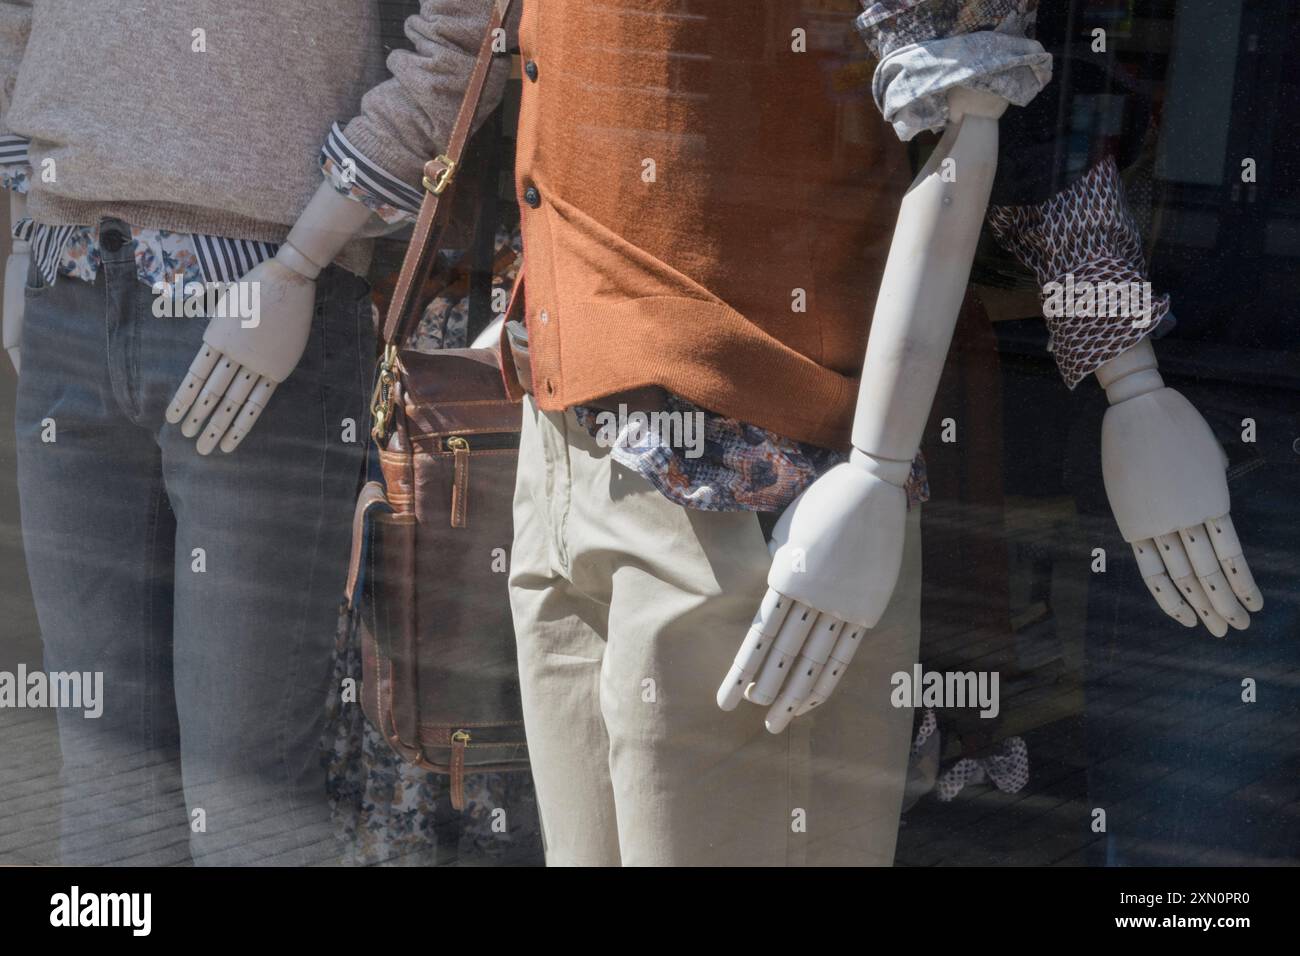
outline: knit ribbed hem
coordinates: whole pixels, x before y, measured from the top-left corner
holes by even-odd
[[[162,203],[101,202],[70,199],[35,190],[29,194],[29,215],[36,222],[54,226],[67,225],[95,226],[104,218],[118,218],[130,225],[142,228],[282,244],[288,235],[292,226],[264,222],[222,211]],[[353,240],[334,261],[348,271],[363,277],[368,273],[374,244],[369,240]]]
[[[372,122],[366,116],[357,116],[343,129],[343,135],[354,149],[391,176],[399,180],[416,193],[423,195],[422,180],[424,163],[436,153],[432,152],[427,156],[422,156],[400,149],[395,137],[376,133]],[[436,144],[439,151],[446,144]]]
[[[543,410],[557,411],[630,389],[657,385],[711,412],[764,428],[782,436],[826,448],[848,449],[859,381],[823,367],[769,335],[724,304],[674,297],[645,297],[613,305],[586,304],[548,309],[548,330],[532,328],[535,309],[529,307],[531,360],[536,401]]]

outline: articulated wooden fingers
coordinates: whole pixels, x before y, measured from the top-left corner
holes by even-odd
[[[1159,606],[1170,616],[1187,627],[1196,627],[1198,619],[1196,613],[1182,598],[1177,588],[1170,579],[1154,539],[1142,539],[1132,544],[1142,578]]]
[[[1216,612],[1233,628],[1244,631],[1249,625],[1249,615],[1233,594],[1210,540],[1210,534],[1202,524],[1180,530],[1179,535],[1198,579]]]
[[[1207,628],[1218,638],[1227,634],[1228,624],[1215,609],[1195,572],[1178,533],[1157,535],[1155,540],[1158,551],[1167,569],[1170,578],[1188,604],[1193,608]]]
[[[239,370],[224,394],[219,405],[209,420],[196,446],[198,453],[204,455],[212,451],[240,410],[259,377],[256,373],[245,367]]]
[[[221,352],[209,345],[204,344],[193,361],[182,383],[175,394],[165,414],[166,420],[170,423],[175,424],[180,422],[195,400],[222,356]]]
[[[217,408],[227,389],[242,367],[226,355],[219,355],[218,360],[189,409],[182,425],[182,432],[188,439],[196,436],[211,413]]]
[[[780,733],[801,710],[828,663],[846,623],[828,614],[821,614],[801,652],[790,668],[785,685],[766,718],[767,729],[773,733]]]
[[[744,697],[746,688],[758,672],[794,601],[769,588],[764,597],[733,663],[717,694],[717,705],[724,710],[733,710]]]
[[[276,382],[264,376],[259,379],[234,422],[221,441],[220,446],[223,453],[231,453],[236,449],[263,412],[268,401],[278,386]]]
[[[769,705],[774,702],[790,670],[813,628],[819,615],[817,610],[799,602],[795,602],[785,620],[755,682],[746,692],[746,698],[755,704]]]
[[[1209,520],[1205,525],[1212,545],[1229,585],[1246,609],[1257,613],[1263,609],[1263,596],[1254,579],[1244,557],[1241,544],[1229,515]]]

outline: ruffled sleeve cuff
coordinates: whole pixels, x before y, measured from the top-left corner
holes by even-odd
[[[873,80],[873,95],[884,118],[893,125],[901,140],[909,140],[922,131],[942,128],[948,120],[947,93],[958,86],[995,94],[1020,107],[1028,104],[1052,79],[1052,56],[1032,37],[1037,0],[881,0],[869,3],[855,23],[867,44],[880,59]]]
[[[1049,348],[1068,387],[1072,388],[1106,362],[1155,332],[1162,334],[1173,324],[1168,295],[1155,296],[1147,279],[1139,232],[1124,201],[1123,189],[1114,160],[1108,157],[1061,193],[1038,205],[990,207],[988,221],[1000,244],[1034,272],[1042,291],[1044,316],[1050,333]]]

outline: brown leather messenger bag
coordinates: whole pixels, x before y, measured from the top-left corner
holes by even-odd
[[[451,349],[426,354],[405,347],[418,325],[422,305],[418,297],[434,265],[449,212],[449,198],[494,59],[493,46],[507,20],[513,0],[494,0],[487,29],[446,150],[425,164],[423,202],[382,329],[383,354],[376,376],[372,436],[383,481],[367,481],[357,502],[347,600],[361,631],[363,666],[362,704],[368,719],[402,758],[430,770],[450,775],[453,807],[463,808],[465,773],[528,770],[506,570],[514,531],[511,513],[522,409],[507,394],[495,349]],[[518,283],[508,310],[514,314],[523,304]]]

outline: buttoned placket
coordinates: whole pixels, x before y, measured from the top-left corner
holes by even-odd
[[[542,195],[535,183],[529,181],[528,173],[525,169],[521,177],[523,188],[520,198],[521,212],[524,216],[541,209]],[[526,97],[533,95],[532,89],[539,80],[540,68],[532,50],[520,54],[524,56],[523,72],[527,80],[522,95]],[[537,304],[537,311],[533,314],[537,320],[537,324],[529,323],[530,327],[535,329],[538,337],[549,333],[552,319],[551,311],[546,304]],[[546,375],[540,383],[540,388],[547,398],[554,397],[556,390],[554,380]]]

